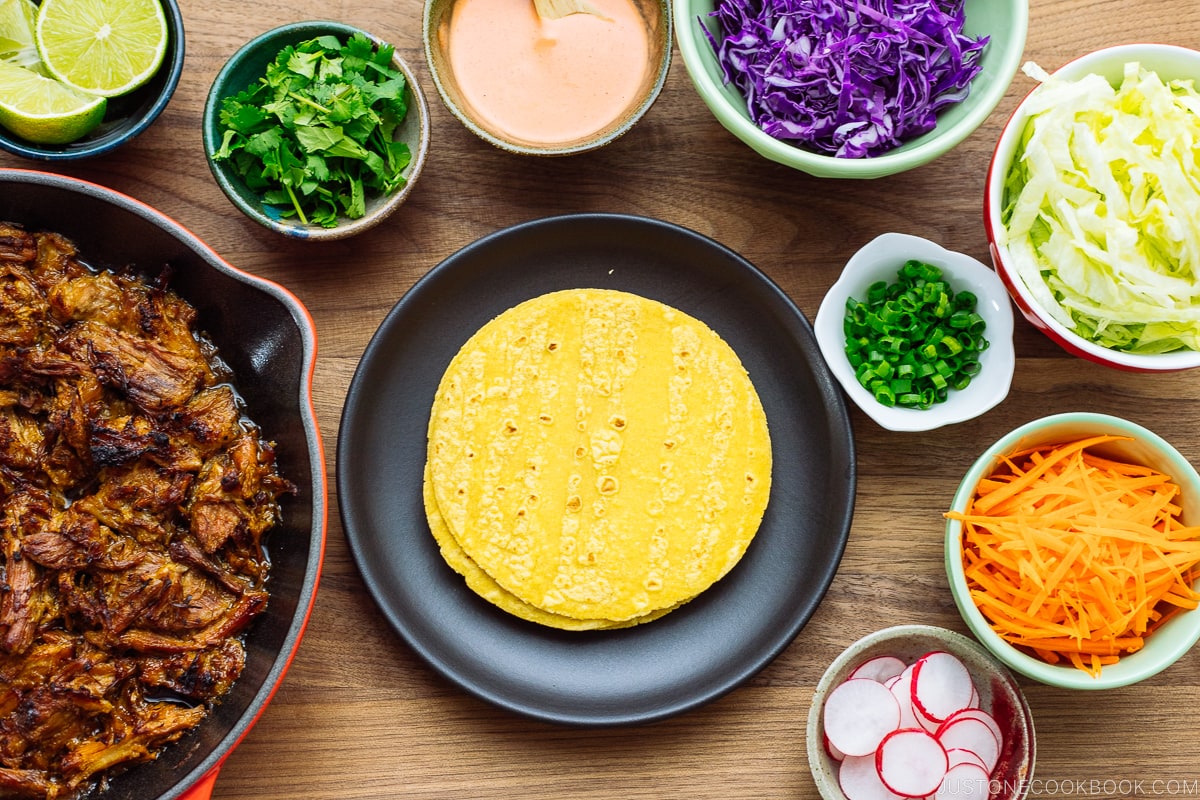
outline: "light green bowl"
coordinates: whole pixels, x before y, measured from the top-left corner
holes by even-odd
[[[1149,635],[1142,650],[1124,656],[1115,664],[1104,667],[1097,678],[1070,665],[1053,665],[1018,650],[995,633],[970,596],[962,562],[962,523],[949,519],[945,534],[945,566],[954,600],[968,627],[984,646],[1011,669],[1027,677],[1055,687],[1086,690],[1108,689],[1136,683],[1165,670],[1191,649],[1200,636],[1200,609],[1180,613]],[[1028,447],[1057,442],[1065,442],[1100,434],[1113,434],[1131,437],[1132,441],[1111,443],[1094,450],[1108,457],[1149,466],[1171,477],[1181,490],[1180,502],[1184,524],[1195,525],[1200,521],[1200,476],[1187,459],[1162,438],[1142,426],[1118,417],[1094,413],[1076,412],[1047,416],[1022,425],[997,441],[979,457],[965,475],[952,501],[952,510],[964,511],[979,481],[995,470],[999,458]]]
[[[963,102],[942,110],[935,129],[885,154],[870,158],[848,159],[819,154],[776,139],[763,132],[750,120],[745,100],[737,88],[723,83],[723,74],[702,25],[715,29],[715,21],[709,17],[717,3],[712,0],[673,0],[675,36],[684,64],[698,93],[720,123],[759,154],[771,160],[819,177],[846,178],[877,178],[902,172],[925,164],[950,151],[985,121],[1005,94],[1021,62],[1027,34],[1029,0],[965,0],[965,33],[974,36],[989,35],[990,41],[980,62],[982,70],[972,81],[969,95]]]

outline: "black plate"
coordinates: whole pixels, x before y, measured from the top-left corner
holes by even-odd
[[[848,536],[856,482],[852,434],[843,398],[818,351],[809,321],[777,286],[743,258],[702,235],[661,221],[623,215],[591,214],[548,218],[514,226],[473,242],[430,271],[392,309],[367,347],[349,389],[339,435],[337,480],[342,519],[352,552],[368,588],[391,625],[429,664],[465,689],[494,704],[539,719],[573,725],[602,726],[648,722],[686,711],[725,694],[765,666],[794,639],[816,608],[834,576]],[[496,315],[533,296],[568,288],[615,288],[664,302],[706,322],[738,352],[762,399],[771,433],[774,458],[772,494],[761,528],[741,562],[722,580],[681,609],[649,624],[608,632],[561,632],[514,618],[475,596],[441,558],[423,514],[421,491],[429,408],[444,370],[467,337]]]

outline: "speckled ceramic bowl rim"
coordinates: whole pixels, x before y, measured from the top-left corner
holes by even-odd
[[[393,55],[392,64],[405,75],[411,98],[408,114],[416,113],[419,130],[418,142],[411,152],[411,161],[406,170],[406,184],[361,218],[355,219],[342,218],[335,227],[327,228],[316,225],[303,225],[292,219],[277,218],[263,211],[261,203],[251,205],[240,196],[234,183],[241,181],[226,168],[216,163],[210,155],[221,146],[214,121],[224,98],[242,87],[221,90],[230,80],[240,61],[265,43],[274,39],[287,37],[297,42],[331,32],[344,37],[361,32],[378,45],[384,43],[383,39],[356,26],[329,20],[309,20],[282,25],[259,34],[242,45],[224,64],[212,83],[206,99],[202,121],[202,131],[206,160],[216,181],[231,203],[258,224],[292,239],[315,241],[338,240],[355,235],[376,226],[389,216],[407,199],[423,168],[428,154],[431,124],[428,104],[414,72],[397,51]]]
[[[948,519],[945,531],[945,566],[954,600],[969,629],[997,658],[1016,672],[1045,684],[1068,689],[1097,690],[1126,686],[1148,678],[1166,669],[1187,653],[1200,637],[1200,610],[1180,614],[1149,636],[1142,650],[1123,657],[1118,664],[1104,667],[1098,678],[1072,666],[1053,665],[1019,651],[1004,641],[992,629],[969,595],[962,561],[961,522]],[[965,508],[979,481],[993,471],[1000,457],[1025,447],[1048,442],[1067,441],[1089,435],[1108,433],[1133,437],[1134,443],[1112,448],[1127,453],[1129,457],[1160,468],[1173,478],[1184,493],[1184,522],[1196,524],[1197,512],[1188,510],[1188,501],[1200,501],[1200,476],[1192,465],[1175,447],[1142,425],[1111,415],[1088,412],[1066,412],[1033,420],[1014,429],[985,450],[975,461],[965,475],[953,498],[950,508],[961,511]]]
[[[871,179],[891,175],[921,166],[951,150],[979,127],[1002,100],[1021,63],[1028,30],[1028,0],[1015,0],[1017,11],[1013,26],[1005,32],[1006,45],[1000,56],[1000,64],[994,81],[983,88],[972,111],[952,130],[935,134],[892,152],[865,159],[843,159],[807,151],[771,137],[756,126],[743,111],[732,106],[721,92],[716,61],[702,35],[681,24],[675,36],[687,71],[697,92],[719,122],[729,131],[766,158],[818,177]],[[694,21],[690,11],[690,0],[673,0],[675,17]]]
[[[1001,241],[1004,226],[1001,220],[1005,179],[1027,122],[1029,97],[1038,90],[1035,86],[1016,107],[1001,132],[988,169],[984,202],[984,221],[992,261],[1024,317],[1066,351],[1094,362],[1118,369],[1139,372],[1167,372],[1200,367],[1200,351],[1181,351],[1159,354],[1138,355],[1113,350],[1085,339],[1067,328],[1051,316],[1034,297],[1019,274],[1011,267],[1008,248]],[[1188,64],[1192,72],[1182,76],[1200,81],[1200,51],[1174,45],[1151,43],[1133,43],[1104,48],[1076,58],[1052,73],[1059,78],[1078,79],[1091,72],[1107,73],[1111,81],[1116,70],[1127,61],[1139,61],[1162,74],[1165,66]]]
[[[814,321],[814,329],[824,357],[845,392],[863,412],[885,429],[910,432],[925,431],[975,418],[1001,403],[1008,394],[1015,369],[1012,308],[1004,285],[990,268],[968,255],[950,250],[922,237],[899,233],[884,233],[867,243],[850,258],[836,281],[825,294]],[[900,266],[911,257],[939,267],[955,292],[970,290],[978,297],[977,310],[986,321],[985,335],[990,345],[981,355],[982,370],[966,389],[953,392],[947,400],[926,410],[882,405],[857,380],[844,351],[845,343],[843,325],[846,298],[857,295],[864,300],[867,287],[877,280],[895,281]]]
[[[1012,705],[1013,723],[1024,741],[1013,745],[1022,750],[1020,757],[1027,762],[1015,785],[997,784],[1004,793],[999,796],[1004,800],[1018,800],[1028,795],[1036,763],[1036,733],[1031,709],[1016,679],[991,653],[977,642],[955,631],[937,626],[922,624],[903,624],[875,631],[850,644],[827,667],[814,691],[806,726],[806,752],[814,780],[824,800],[847,800],[838,787],[833,762],[825,750],[822,722],[823,699],[856,666],[874,655],[893,654],[903,658],[911,650],[916,658],[923,654],[917,651],[945,650],[961,658],[975,677],[983,670],[993,677],[990,685],[980,688],[980,696],[993,699],[998,681]],[[897,648],[887,647],[890,642],[900,642]],[[914,647],[915,641],[928,642]]]
[[[186,38],[183,18],[177,0],[161,0],[171,36],[161,69],[167,69],[166,78],[154,101],[137,122],[125,129],[120,136],[108,136],[92,139],[85,137],[79,141],[66,144],[43,147],[26,141],[0,128],[0,148],[20,157],[43,161],[69,161],[93,157],[109,153],[129,142],[147,129],[158,118],[168,105],[177,87],[182,74],[186,52]]]
[[[671,63],[674,37],[670,0],[659,0],[662,10],[663,57],[654,78],[642,100],[622,118],[620,124],[593,137],[564,145],[536,145],[507,140],[482,127],[454,100],[436,65],[433,23],[434,0],[425,0],[423,9],[422,34],[426,63],[435,86],[444,105],[462,124],[480,138],[498,148],[519,155],[546,156],[566,156],[592,151],[608,145],[628,132],[641,120],[657,100],[666,81]]]

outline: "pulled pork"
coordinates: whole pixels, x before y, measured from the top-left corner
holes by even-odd
[[[295,488],[276,473],[273,449],[246,418],[212,347],[193,330],[196,311],[163,284],[85,266],[71,242],[54,233],[34,233],[0,222],[0,797],[68,798],[102,784],[112,771],[152,758],[198,723],[241,674],[246,657],[239,636],[267,603],[268,566],[261,538],[278,521],[278,496]]]

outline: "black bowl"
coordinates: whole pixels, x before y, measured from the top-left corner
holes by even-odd
[[[297,485],[298,493],[281,497],[282,523],[269,534],[267,545],[271,557],[270,600],[266,609],[245,635],[246,668],[230,692],[202,724],[165,750],[158,760],[140,765],[111,779],[107,790],[94,796],[96,800],[136,800],[207,797],[220,764],[258,718],[283,677],[302,636],[316,592],[326,536],[326,474],[311,394],[316,342],[315,328],[305,307],[282,287],[234,268],[178,223],[132,198],[91,183],[37,171],[0,169],[0,220],[18,223],[30,230],[53,230],[74,241],[83,259],[95,267],[140,266],[152,274],[162,265],[171,265],[171,287],[198,310],[198,327],[211,336],[246,402],[251,415],[277,447],[279,471]]]
[[[169,39],[163,63],[150,81],[126,95],[109,98],[103,122],[88,135],[76,141],[62,145],[32,143],[0,127],[0,148],[16,155],[31,159],[46,161],[61,161],[81,159],[108,153],[136,137],[151,125],[167,105],[179,82],[183,67],[186,47],[183,19],[177,0],[161,0],[165,12]]]

